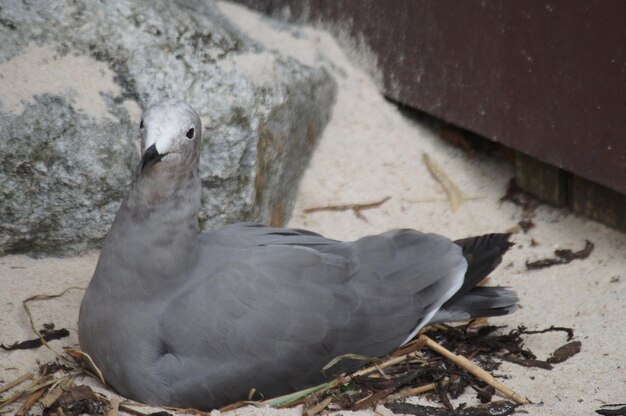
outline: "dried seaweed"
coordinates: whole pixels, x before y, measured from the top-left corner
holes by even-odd
[[[431,346],[436,342],[429,338],[422,336],[391,354],[393,357],[382,363],[372,366],[332,383],[320,386],[313,391],[299,396],[295,400],[285,399],[266,401],[261,404],[277,404],[281,407],[303,404],[309,409],[314,409],[330,397],[334,398],[329,406],[334,410],[357,410],[383,402],[389,403],[407,396],[435,390],[435,395],[440,401],[449,403],[448,397],[456,398],[471,386],[477,393],[482,401],[490,400],[495,390],[489,387],[483,379],[476,376],[467,368],[451,362],[448,356],[442,359],[441,352]],[[443,345],[468,356],[491,369],[496,367],[492,358],[514,353],[523,357],[536,358],[531,352],[523,348],[521,336],[525,328],[519,328],[507,334],[497,334],[498,327],[493,326],[477,327],[470,324],[456,327],[441,325],[429,331],[428,335]],[[507,393],[521,402],[526,400],[504,388]],[[494,379],[488,375],[487,379]]]
[[[530,335],[537,334],[541,334],[549,332],[565,332],[567,335],[567,341],[572,340],[574,336],[574,332],[572,328],[563,327],[549,326],[551,327],[541,330],[528,330],[524,327],[522,327],[522,333]]]
[[[385,389],[377,391],[369,396],[353,404],[350,410],[356,411],[364,409],[375,406],[379,402],[389,396],[394,390],[393,386]]]
[[[449,384],[437,383],[436,385],[435,392],[446,409],[454,411],[454,407],[451,403],[448,394],[448,390],[450,386]]]
[[[581,351],[581,345],[582,345],[580,341],[573,341],[562,346],[555,350],[552,354],[547,360],[548,363],[559,363],[563,362],[567,360]]]
[[[424,335],[419,336],[426,340],[426,344],[430,349],[446,358],[457,366],[476,377],[481,381],[490,385],[498,390],[502,394],[516,402],[522,404],[528,403],[528,400],[518,394],[503,383],[497,380],[489,373],[463,356],[455,354]]]
[[[65,391],[53,405],[43,411],[43,415],[46,416],[60,413],[58,409],[62,409],[62,414],[66,416],[77,416],[82,414],[97,415],[104,415],[110,408],[110,404],[108,400],[95,394],[93,390],[88,386],[82,385],[74,385],[69,390]]]
[[[518,222],[518,224],[521,229],[524,233],[527,233],[530,229],[535,227],[535,223],[529,218],[524,218]]]
[[[535,359],[523,358],[512,354],[508,354],[502,357],[502,358],[507,361],[526,367],[530,367],[541,368],[547,370],[551,370],[553,367],[549,362]]]
[[[477,397],[481,402],[482,403],[487,403],[491,402],[493,396],[496,392],[495,388],[491,386],[486,386],[485,388],[481,389],[477,388],[473,386],[474,388],[477,392]]]
[[[514,177],[510,181],[505,194],[501,199],[501,201],[507,201],[515,204],[516,205],[521,206],[526,214],[530,214],[540,205],[540,201],[536,198],[530,194],[522,190],[517,184],[517,183]]]
[[[475,386],[471,384],[471,377],[460,374],[456,374],[452,376],[447,384],[447,393],[451,398],[456,399],[470,386],[475,387]]]
[[[484,326],[476,328],[470,324],[454,327],[439,325],[439,329],[432,330],[428,333],[430,337],[456,353],[464,356],[471,357],[486,370],[493,371],[500,365],[497,359],[504,360],[528,367],[537,367],[550,370],[557,361],[550,362],[538,360],[532,352],[523,346],[523,335],[530,335],[557,331],[566,333],[569,341],[574,336],[572,328],[556,327],[552,326],[546,329],[535,331],[531,331],[522,326],[505,334],[498,333],[500,327],[492,326]],[[442,361],[425,373],[433,380],[440,382],[446,380],[442,385],[450,397],[457,398],[468,386],[476,390],[481,401],[488,400],[493,393],[493,389],[488,388],[485,384],[468,374],[451,367]],[[418,381],[426,381],[428,378],[422,377]],[[560,357],[560,352],[556,357]],[[433,365],[434,361],[429,361]]]
[[[497,401],[482,405],[474,407],[466,407],[454,410],[414,404],[402,403],[389,403],[385,405],[389,410],[395,413],[415,415],[418,416],[505,416],[513,414],[515,410],[519,405],[508,401]]]
[[[44,343],[42,340],[48,341],[61,339],[69,336],[69,332],[66,328],[54,329],[54,324],[44,324],[42,329],[39,332],[41,337],[29,340],[18,342],[8,345],[0,344],[0,348],[8,351],[30,349],[40,348]]]
[[[539,260],[532,262],[526,262],[526,269],[533,270],[540,269],[556,265],[567,264],[576,259],[584,259],[589,256],[595,247],[593,243],[588,240],[584,240],[586,241],[584,249],[574,252],[568,249],[563,249],[555,250],[555,258],[548,258]]]
[[[476,328],[472,328],[470,324],[455,327],[445,326],[444,328],[429,332],[429,336],[438,343],[460,355],[467,356],[472,356],[476,358],[480,356],[496,356],[500,358],[507,354],[513,354],[523,358],[536,359],[536,356],[529,350],[523,348],[523,340],[520,335],[526,334],[526,328],[522,326],[516,329],[512,330],[507,334],[498,334],[497,331],[503,327],[489,325]]]
[[[540,201],[530,194],[522,190],[518,186],[514,177],[510,181],[505,194],[499,201],[508,201],[523,208],[522,219],[513,227],[507,231],[511,233],[518,233],[521,231],[526,234],[530,229],[535,227],[535,224],[532,219],[534,217],[536,208],[540,205]]]
[[[598,414],[605,416],[626,416],[626,405],[622,404],[608,404],[602,406],[602,409],[599,409],[595,411]],[[615,407],[618,406],[622,406],[621,408],[617,409],[608,409],[608,407]]]
[[[43,375],[48,375],[56,373],[60,371],[69,372],[73,370],[73,368],[65,364],[62,364],[57,360],[51,362],[45,363],[39,366],[38,370],[40,375],[45,376]]]
[[[572,252],[572,250],[566,249],[555,250],[555,254],[556,256],[569,262],[576,259],[584,259],[588,257],[594,249],[595,245],[591,242],[589,240],[585,240],[585,248],[576,252]]]

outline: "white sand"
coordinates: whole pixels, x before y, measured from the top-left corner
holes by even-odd
[[[424,127],[400,114],[394,106],[385,101],[365,71],[352,65],[334,39],[326,33],[310,29],[302,29],[297,36],[278,30],[267,21],[239,6],[221,2],[222,10],[254,38],[309,65],[323,65],[336,76],[339,87],[338,99],[330,122],[302,182],[290,226],[305,227],[336,238],[351,239],[397,227],[408,227],[441,233],[454,238],[509,229],[521,218],[521,208],[499,201],[513,172],[509,164],[479,155],[472,158],[442,142]],[[526,234],[515,235],[516,246],[507,255],[503,264],[492,276],[495,283],[515,287],[521,299],[521,309],[513,315],[491,321],[511,329],[522,323],[532,329],[542,329],[551,325],[572,327],[582,344],[582,352],[550,371],[504,363],[498,373],[511,377],[504,382],[535,403],[522,408],[530,415],[588,415],[605,403],[622,403],[626,401],[626,253],[626,236],[596,223],[561,210],[540,206],[534,219],[536,226]],[[97,261],[97,252],[78,258],[36,260],[22,256],[0,257],[0,343],[8,343],[33,337],[20,301],[34,294],[59,292],[70,286],[86,286]],[[59,350],[65,345],[77,345],[76,322],[81,293],[73,290],[62,298],[33,305],[32,309],[37,323],[51,322],[71,330],[70,338],[52,343]],[[53,354],[43,348],[32,351],[0,352],[0,382],[5,382],[53,358]],[[442,189],[430,176],[422,160],[423,152],[428,153],[469,197],[477,197],[453,213]],[[550,256],[555,248],[581,249],[586,238],[597,246],[589,259],[538,271],[526,271],[525,261]],[[379,208],[363,211],[367,221],[357,218],[352,211],[304,214],[306,208],[335,204],[372,202],[387,196],[392,198]],[[526,345],[543,359],[566,341],[564,334],[553,334],[526,336]],[[300,409],[279,412],[265,409],[264,414],[300,414]],[[259,414],[259,409],[249,408],[239,414]],[[469,394],[461,400],[476,403]],[[530,247],[531,238],[540,244],[536,247]],[[379,414],[390,414],[386,409],[378,408]]]
[[[121,87],[114,82],[114,72],[108,68],[107,63],[99,62],[89,56],[79,55],[70,55],[60,56],[53,49],[31,45],[20,54],[7,61],[0,64],[0,94],[2,98],[3,110],[20,113],[24,110],[25,105],[33,101],[35,96],[45,94],[68,94],[73,97],[76,109],[85,113],[100,121],[103,117],[116,118],[108,112],[106,103],[101,94],[119,95]],[[136,113],[136,104],[128,99],[125,103],[132,113]]]

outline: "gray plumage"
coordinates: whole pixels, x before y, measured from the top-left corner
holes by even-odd
[[[202,124],[196,112],[183,102],[169,101],[146,110],[141,124],[143,157],[129,191],[110,230],[93,277],[82,302],[79,320],[79,344],[101,369],[107,382],[122,395],[150,404],[209,409],[244,399],[253,387],[267,398],[324,382],[321,368],[336,356],[348,353],[376,356],[385,355],[413,337],[426,323],[506,314],[514,310],[517,299],[512,290],[474,286],[498,265],[508,246],[508,234],[495,234],[453,242],[442,236],[410,230],[396,230],[350,242],[335,241],[309,231],[270,227],[246,222],[199,234],[197,222],[201,188],[198,164]],[[330,374],[351,370],[359,363],[342,361]]]

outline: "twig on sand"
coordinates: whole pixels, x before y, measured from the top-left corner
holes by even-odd
[[[111,407],[107,412],[105,416],[118,416],[119,414],[120,399],[117,397],[110,397],[109,402]]]
[[[121,404],[118,405],[118,410],[124,411],[126,413],[137,416],[147,416],[148,414],[137,410],[124,404],[119,403]]]
[[[431,159],[427,153],[423,153],[423,160],[431,175],[442,187],[446,194],[452,210],[454,213],[461,205],[465,203],[467,199],[458,187],[442,169],[437,165],[435,161]]]
[[[393,366],[409,359],[417,358],[421,358],[421,351],[412,352],[386,360],[385,362],[368,367],[353,373],[350,376],[350,378],[362,376]]]
[[[49,376],[39,376],[23,389],[10,396],[6,398],[0,399],[0,409],[22,398],[26,395],[30,394],[56,383],[56,380],[51,380]]]
[[[29,372],[25,374],[12,381],[0,386],[0,393],[2,393],[11,389],[28,380],[29,380],[35,376],[32,372]]]
[[[413,388],[409,388],[401,391],[399,395],[400,398],[404,398],[424,393],[435,389],[436,387],[436,383],[431,383],[424,385]]]
[[[321,394],[339,385],[344,384],[353,378],[367,375],[377,371],[380,372],[384,369],[395,365],[409,359],[421,358],[421,352],[414,351],[404,355],[388,359],[382,363],[373,365],[360,370],[346,376],[340,377],[327,383],[293,393],[260,402],[250,403],[262,406],[279,407],[285,407],[293,404],[303,398],[312,394]],[[219,409],[220,411],[231,410],[231,405],[226,408]]]
[[[51,407],[68,388],[71,384],[73,380],[70,376],[61,380],[55,385],[50,388],[48,392],[41,401],[42,406],[46,409]]]
[[[357,218],[367,221],[366,217],[360,212],[364,210],[378,208],[392,198],[388,196],[378,201],[367,203],[354,204],[332,205],[325,206],[319,207],[308,208],[303,211],[305,213],[312,213],[324,211],[345,211],[352,210]]]
[[[435,197],[429,198],[421,198],[417,199],[409,198],[404,198],[403,196],[402,201],[412,204],[424,203],[428,203],[449,202],[448,198],[439,198]],[[485,196],[468,196],[464,198],[464,202],[475,201],[479,201],[487,199]]]
[[[334,397],[330,396],[323,400],[315,406],[305,411],[305,416],[313,416],[321,412],[322,411],[332,402],[333,398]]]
[[[496,389],[506,396],[518,403],[523,404],[529,403],[528,400],[522,397],[505,385],[497,380],[486,371],[466,358],[453,353],[440,345],[424,334],[419,337],[425,341],[425,345],[434,351],[468,371],[470,373],[479,378]]]
[[[47,389],[44,387],[36,391],[29,396],[18,410],[15,415],[18,416],[24,416],[41,397]]]

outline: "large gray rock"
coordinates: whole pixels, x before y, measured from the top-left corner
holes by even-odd
[[[163,98],[184,98],[203,115],[205,148],[200,162],[203,181],[203,206],[200,219],[202,228],[242,220],[255,220],[280,224],[288,217],[299,177],[330,114],[335,94],[335,81],[322,69],[309,67],[264,49],[232,27],[211,1],[136,1],[56,0],[43,2],[4,1],[0,9],[0,157],[0,254],[15,252],[62,255],[74,254],[96,246],[102,241],[126,190],[137,160],[139,110]]]

